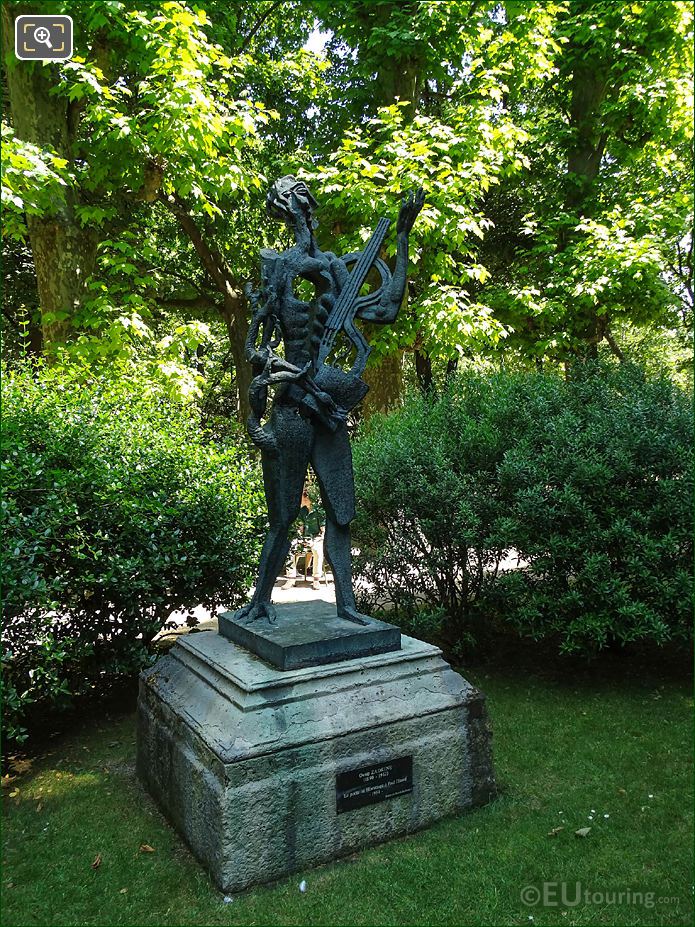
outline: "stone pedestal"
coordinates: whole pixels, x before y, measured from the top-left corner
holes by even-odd
[[[403,635],[401,650],[321,665],[282,671],[213,631],[183,636],[168,654],[141,675],[138,728],[138,772],[145,785],[222,890],[232,892],[275,879],[426,826],[439,819],[488,801],[494,790],[489,731],[483,696],[445,663],[438,648]]]
[[[337,617],[335,603],[319,599],[311,601],[279,605],[276,609],[276,619],[273,623],[263,622],[248,623],[239,619],[235,613],[225,612],[218,615],[219,633],[233,642],[242,646],[277,668],[287,670],[344,661],[349,659],[399,650],[401,646],[401,635],[399,627],[371,618],[367,625],[359,625]]]

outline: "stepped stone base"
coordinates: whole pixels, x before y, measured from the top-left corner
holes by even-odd
[[[263,621],[247,622],[231,612],[221,613],[218,617],[219,633],[233,642],[240,645],[279,669],[288,670],[315,665],[321,665],[400,649],[401,634],[399,627],[371,618],[367,625],[359,625],[337,617],[335,604],[323,600],[277,605],[274,623]]]
[[[494,792],[490,735],[483,695],[452,670],[435,647],[403,635],[400,650],[325,665],[282,671],[211,630],[182,637],[168,654],[141,675],[138,717],[138,775],[222,891],[232,892],[277,879],[377,843],[418,830],[443,817],[489,801]]]

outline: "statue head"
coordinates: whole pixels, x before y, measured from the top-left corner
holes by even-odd
[[[303,215],[310,229],[316,228],[317,224],[312,212],[318,205],[304,181],[298,180],[292,175],[286,175],[273,183],[269,190],[266,200],[266,210],[271,217],[292,224],[298,209]]]

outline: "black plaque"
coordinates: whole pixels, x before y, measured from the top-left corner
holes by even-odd
[[[413,792],[413,759],[411,755],[375,765],[362,767],[337,774],[336,779],[336,807],[338,814],[397,796]]]

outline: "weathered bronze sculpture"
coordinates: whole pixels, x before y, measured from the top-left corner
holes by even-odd
[[[254,313],[247,349],[254,368],[249,429],[261,450],[271,528],[265,541],[255,595],[243,610],[218,614],[218,631],[180,636],[173,648],[141,676],[137,772],[223,892],[240,891],[424,827],[441,818],[487,802],[495,790],[484,696],[444,663],[439,648],[406,635],[397,626],[358,614],[351,583],[349,526],[354,510],[353,479],[346,416],[367,390],[361,375],[370,349],[353,325],[355,317],[386,323],[395,320],[405,290],[408,234],[423,203],[422,192],[407,196],[399,214],[397,259],[393,274],[377,256],[388,223],[382,219],[363,253],[342,258],[319,250],[313,235],[313,199],[305,185],[287,176],[271,187],[268,210],[293,228],[297,244],[281,254],[263,251],[261,291],[252,294]],[[273,583],[287,556],[289,528],[298,512],[305,474],[310,463],[317,474],[327,517],[326,549],[334,570],[338,612],[325,600],[286,603],[273,610],[270,599]],[[335,359],[334,344],[343,339],[355,360],[346,372]],[[371,294],[359,296],[369,266],[381,275],[381,286]],[[299,280],[314,284],[314,300],[301,299]],[[270,386],[276,390],[268,421],[263,425]],[[284,340],[284,356],[276,352]]]
[[[261,290],[248,292],[254,310],[245,351],[255,374],[249,392],[252,413],[248,421],[249,434],[262,451],[263,474],[270,526],[262,551],[257,584],[252,600],[234,616],[247,621],[276,618],[271,601],[272,588],[288,556],[290,527],[298,514],[308,464],[316,474],[326,514],[325,553],[334,574],[338,617],[364,626],[368,620],[356,610],[351,574],[350,523],[354,516],[354,487],[350,444],[345,418],[369,390],[361,378],[371,349],[353,322],[357,319],[385,324],[395,321],[405,292],[409,233],[425,199],[421,189],[404,197],[397,223],[397,257],[393,274],[378,254],[390,222],[382,217],[364,251],[341,257],[320,250],[314,236],[316,202],[304,182],[287,175],[274,183],[266,199],[269,216],[285,222],[294,234],[296,245],[281,253],[268,249],[261,250]],[[358,295],[372,267],[381,275],[381,286],[367,295]],[[308,281],[315,289],[314,298],[306,302],[296,292],[301,281]],[[260,424],[266,412],[269,386],[276,389],[269,421]],[[346,357],[354,356],[349,372],[338,365]],[[275,352],[283,341],[284,358]],[[348,350],[335,350],[340,340]]]

